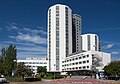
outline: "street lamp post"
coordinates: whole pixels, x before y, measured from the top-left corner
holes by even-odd
[[[15,76],[15,69],[17,60],[15,60],[17,59],[13,60],[14,64],[14,75],[12,76]]]
[[[13,66],[14,69],[12,74],[14,78],[14,82],[15,80],[15,68],[17,60],[15,59],[13,60],[14,64],[13,63],[14,67]]]
[[[54,80],[55,78],[55,67],[56,65],[54,63]]]

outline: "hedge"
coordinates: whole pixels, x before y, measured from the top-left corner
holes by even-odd
[[[25,78],[25,81],[29,82],[40,81],[41,81],[41,78]]]

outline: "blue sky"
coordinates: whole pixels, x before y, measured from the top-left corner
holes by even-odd
[[[13,44],[16,45],[17,49],[17,58],[20,59],[24,59],[27,57],[46,57],[47,55],[47,11],[50,6],[56,4],[56,3],[63,4],[67,5],[72,9],[73,13],[76,13],[82,16],[82,34],[89,33],[94,33],[98,35],[102,44],[102,51],[108,52],[112,54],[112,60],[116,60],[120,59],[120,41],[119,37],[120,33],[120,0],[0,0],[0,46],[5,47],[9,45],[9,44]]]

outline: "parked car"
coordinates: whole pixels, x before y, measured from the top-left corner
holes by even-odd
[[[7,79],[3,77],[0,77],[0,84],[3,83],[8,83]]]

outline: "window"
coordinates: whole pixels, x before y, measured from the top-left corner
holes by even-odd
[[[40,62],[40,64],[43,64],[43,62]]]
[[[78,63],[79,62],[76,62],[76,66]]]
[[[78,58],[81,59],[81,57]]]
[[[82,62],[79,62],[80,65]]]
[[[32,62],[29,62],[29,64],[32,64]]]
[[[83,56],[84,59],[86,56]]]
[[[87,60],[87,63],[89,63],[89,60]]]
[[[89,57],[89,55],[86,56]]]
[[[87,68],[85,67],[87,66],[83,66],[83,69]]]
[[[78,60],[78,58],[74,58],[77,60]]]
[[[44,64],[47,64],[45,61]]]
[[[25,64],[28,64],[28,62],[25,62]]]
[[[36,64],[39,64],[39,62],[36,62]]]
[[[83,64],[87,62],[85,61],[83,61]]]
[[[91,47],[90,42],[90,35],[87,36],[88,42],[88,52],[90,49],[90,45]]]
[[[56,10],[59,10],[59,6],[56,6]]]
[[[72,63],[73,66],[75,63]]]
[[[95,36],[95,51],[97,51],[97,36]]]
[[[78,44],[76,45],[78,46]],[[78,49],[78,47],[76,48]]]

